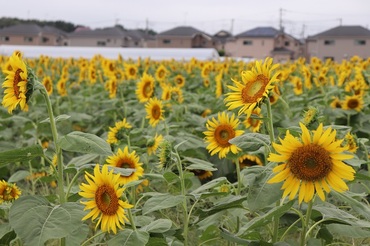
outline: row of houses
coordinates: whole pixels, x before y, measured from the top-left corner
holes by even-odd
[[[73,32],[67,33],[53,27],[47,26],[42,27],[35,24],[20,24],[0,29],[0,44],[19,45],[57,46],[120,47],[151,48],[215,48],[221,54],[231,57],[238,57],[254,59],[262,59],[268,56],[272,57],[278,61],[284,61],[301,57],[309,58],[314,56],[324,60],[329,58],[338,61],[349,58],[356,55],[365,58],[370,57],[370,30],[361,26],[338,26],[328,30],[309,37],[303,40],[297,39],[283,30],[279,30],[273,27],[257,27],[235,35],[227,31],[222,30],[213,35],[207,33],[190,26],[179,26],[155,35],[150,34],[144,30],[136,29],[126,30],[119,26],[95,29],[85,28],[78,28]]]

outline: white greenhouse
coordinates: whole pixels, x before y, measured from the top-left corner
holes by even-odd
[[[0,55],[9,56],[16,50],[22,51],[24,57],[29,58],[37,58],[43,55],[55,58],[59,57],[62,58],[79,58],[81,57],[89,59],[95,55],[99,54],[106,58],[115,59],[120,55],[125,59],[149,58],[153,60],[167,60],[171,59],[180,60],[190,60],[191,58],[195,58],[199,60],[217,60],[220,58],[216,49],[210,48],[132,48],[94,47],[83,47],[61,46],[32,46],[10,45],[0,45]]]

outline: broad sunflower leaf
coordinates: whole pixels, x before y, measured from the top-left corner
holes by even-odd
[[[108,246],[114,246],[118,245],[125,246],[131,246],[146,245],[149,240],[150,237],[148,232],[144,231],[134,231],[130,229],[126,229],[122,231],[121,231],[115,235],[112,239],[107,242]]]
[[[51,205],[44,197],[38,196],[23,196],[14,202],[9,213],[9,220],[11,226],[24,243],[24,245],[40,246],[50,239],[56,239],[65,237],[70,238],[70,245],[79,245],[87,235],[88,230],[82,231],[84,233],[81,233],[81,228],[83,224],[81,220],[86,213],[83,209],[82,205],[77,203],[65,203],[61,205]],[[76,230],[79,230],[80,235],[76,238]]]
[[[259,133],[246,133],[242,135],[229,140],[230,143],[235,145],[244,150],[253,151],[255,151],[259,149],[264,146],[269,146],[270,144],[270,137],[267,135]]]
[[[366,229],[368,230],[358,227],[349,225],[337,224],[331,224],[326,226],[331,233],[341,236],[343,236],[351,238],[370,238],[370,230]]]
[[[205,209],[200,212],[200,220],[201,220],[209,216],[222,211],[224,210],[236,208],[243,208],[243,204],[242,204],[247,198],[248,197],[237,196],[233,196],[235,197],[230,197],[224,198],[227,200],[222,200],[222,201],[213,205],[212,208],[208,209]]]
[[[30,175],[30,172],[25,170],[18,170],[20,171],[16,171],[8,180],[8,182],[12,183],[17,182],[24,179]]]
[[[60,146],[63,150],[74,152],[85,153],[93,153],[107,156],[112,155],[112,152],[110,146],[106,141],[99,137],[95,135],[78,131],[74,131],[60,138],[58,142]]]
[[[334,191],[332,191],[332,194],[336,197],[343,201],[347,202],[352,208],[354,211],[368,220],[370,220],[370,207],[366,204],[359,201],[350,196],[351,195],[356,196],[356,194],[348,192],[341,193]]]
[[[184,160],[190,162],[191,164],[186,166],[186,169],[191,170],[199,170],[212,171],[216,171],[217,169],[218,168],[214,168],[212,163],[196,158],[189,157],[185,157]]]
[[[20,162],[25,161],[29,161],[44,154],[43,151],[42,147],[39,145],[33,145],[28,147],[0,152],[0,167],[2,167],[9,163]]]
[[[157,219],[159,220],[155,220],[149,224],[139,229],[142,231],[145,231],[149,233],[163,233],[171,229],[172,225],[172,221],[168,219]]]
[[[143,215],[145,215],[154,211],[174,207],[184,201],[184,196],[180,195],[175,196],[170,194],[159,194],[156,196],[154,196],[148,199],[145,203],[142,210],[143,211]]]

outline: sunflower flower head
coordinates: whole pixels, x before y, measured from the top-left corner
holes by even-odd
[[[239,121],[233,113],[230,117],[226,112],[221,112],[223,113],[218,113],[218,118],[213,118],[208,120],[206,124],[207,131],[203,132],[205,136],[205,140],[208,144],[207,149],[211,155],[218,153],[219,158],[225,158],[227,154],[231,151],[232,153],[237,154],[241,149],[235,145],[230,143],[229,140],[235,137],[242,135],[244,131],[240,130],[236,130],[239,125]]]
[[[301,121],[304,125],[309,126],[313,124],[313,123],[317,121],[318,117],[318,109],[310,106],[307,111],[304,112],[303,117],[301,120]]]
[[[336,131],[329,126],[325,131],[321,122],[318,128],[311,134],[304,124],[300,123],[302,134],[299,138],[294,137],[288,130],[284,139],[280,139],[280,144],[273,143],[273,146],[277,153],[270,153],[267,161],[282,163],[274,168],[272,172],[278,173],[267,182],[270,183],[278,183],[284,181],[281,189],[284,189],[283,197],[289,196],[290,201],[298,194],[298,203],[311,201],[315,193],[319,196],[321,200],[325,200],[325,192],[329,193],[332,189],[338,192],[343,192],[349,189],[343,179],[353,181],[355,171],[352,167],[344,163],[343,160],[347,160],[353,158],[353,154],[349,154],[343,153],[348,149],[345,147],[341,147],[343,140],[336,139]]]
[[[269,92],[273,89],[275,85],[274,83],[279,81],[278,77],[279,73],[274,71],[279,67],[279,64],[273,64],[273,59],[268,57],[264,62],[260,61],[256,61],[254,65],[250,70],[241,72],[242,81],[239,81],[232,79],[234,85],[229,85],[228,88],[232,91],[226,94],[226,98],[224,100],[229,110],[240,108],[238,114],[246,113],[248,117],[249,117],[253,109],[265,99],[269,96]]]
[[[112,231],[115,235],[117,231],[117,226],[120,230],[127,220],[124,209],[129,209],[134,207],[128,203],[120,199],[125,189],[121,187],[119,182],[120,176],[119,174],[114,174],[112,169],[110,172],[107,165],[103,165],[101,172],[99,165],[96,165],[93,174],[86,172],[85,177],[87,183],[80,184],[80,190],[79,195],[87,200],[80,202],[85,205],[84,210],[92,210],[81,220],[85,220],[91,218],[93,221],[98,218],[96,228],[100,225],[102,232],[108,232]]]
[[[4,95],[2,103],[4,107],[8,109],[8,112],[11,114],[13,110],[19,106],[22,111],[28,111],[28,102],[32,95],[34,90],[34,86],[35,76],[31,68],[27,67],[26,63],[22,60],[22,56],[20,52],[16,51],[13,55],[9,57],[8,65],[4,67],[3,72],[5,76],[5,80],[2,85],[2,88],[5,88]]]
[[[158,149],[159,167],[160,169],[170,166],[172,163],[172,144],[167,139],[163,139],[163,140],[160,144]]]
[[[150,155],[155,154],[159,146],[163,139],[163,137],[160,133],[160,135],[156,134],[154,138],[152,138],[148,139],[147,143],[146,143],[148,155]]]
[[[139,178],[143,176],[144,172],[144,170],[138,156],[135,151],[129,152],[129,150],[127,146],[123,149],[123,151],[119,148],[116,154],[114,154],[106,159],[107,164],[111,166],[121,168],[128,169],[130,172],[126,175],[122,174],[119,180],[121,184],[126,184],[130,182],[138,180]]]
[[[349,152],[355,153],[357,151],[358,147],[356,139],[356,136],[352,134],[349,132],[345,135],[343,143],[343,146],[346,146]]]
[[[4,202],[10,202],[14,200],[18,199],[21,194],[21,192],[19,188],[18,188],[16,184],[9,183],[4,180],[1,180],[0,183],[0,204],[2,204]]]
[[[116,122],[114,127],[109,127],[109,130],[107,138],[107,142],[110,144],[115,144],[122,140],[126,135],[128,130],[132,128],[132,126],[131,124],[127,122],[126,118],[125,117],[122,121]]]

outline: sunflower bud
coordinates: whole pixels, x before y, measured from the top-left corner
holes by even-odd
[[[164,139],[159,146],[158,156],[159,158],[159,162],[160,168],[167,167],[171,165],[172,161],[172,146],[170,142],[168,140]]]

